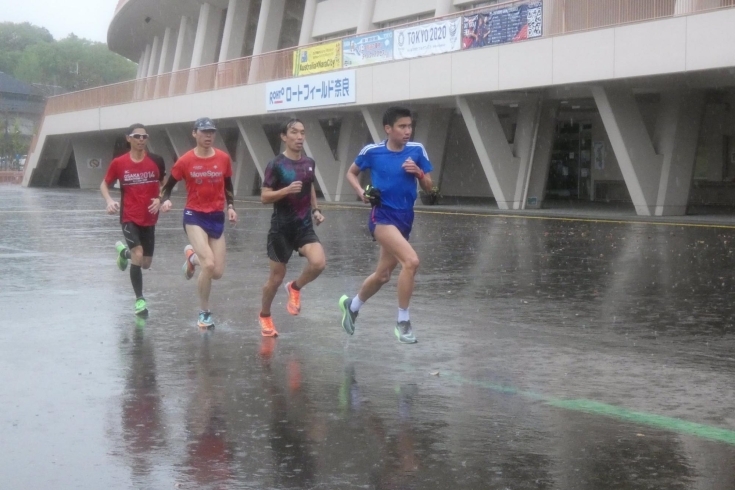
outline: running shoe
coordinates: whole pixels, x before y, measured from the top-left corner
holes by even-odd
[[[300,311],[300,291],[294,290],[291,286],[294,282],[288,282],[285,286],[286,291],[288,295],[287,311],[292,315],[298,315]]]
[[[200,311],[198,319],[198,323],[197,323],[200,328],[204,328],[209,329],[214,327],[214,325],[210,311]]]
[[[396,327],[394,332],[399,342],[406,344],[412,344],[417,342],[417,340],[413,333],[410,321],[402,321],[397,323]]]
[[[120,241],[115,244],[117,252],[117,266],[121,271],[125,271],[128,265],[128,260],[123,252],[127,251],[127,246]]]
[[[190,258],[195,253],[191,245],[187,245],[184,250],[185,256],[185,262],[182,267],[182,270],[186,279],[189,280],[193,277],[195,270],[195,266],[191,263]]]
[[[346,333],[353,336],[355,329],[355,322],[359,312],[352,312],[350,308],[351,303],[353,299],[344,294],[339,301],[339,305],[342,312],[342,317],[341,324]]]
[[[148,315],[147,304],[144,298],[140,297],[142,298],[137,299],[135,303],[135,314],[138,316],[144,317]]]
[[[261,332],[262,336],[267,337],[274,337],[278,336],[278,332],[277,332],[275,327],[271,316],[265,317],[259,315],[259,323],[261,328]]]

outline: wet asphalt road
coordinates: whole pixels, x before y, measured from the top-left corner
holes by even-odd
[[[228,256],[225,277],[213,285],[212,306],[217,329],[202,335],[195,326],[197,308],[195,281],[186,282],[180,272],[185,242],[179,209],[160,219],[153,268],[144,273],[144,289],[152,313],[145,324],[136,324],[129,276],[115,267],[114,243],[122,237],[116,218],[105,215],[98,193],[0,186],[0,304],[5,323],[0,332],[0,489],[92,488],[399,489],[735,489],[735,360],[733,228],[418,213],[412,241],[422,261],[411,312],[419,344],[399,345],[392,334],[396,311],[395,279],[362,309],[355,337],[349,338],[340,328],[337,300],[342,293],[353,294],[375,264],[378,250],[366,232],[367,209],[324,207],[327,222],[317,230],[327,252],[328,270],[302,293],[302,315],[288,316],[282,291],[277,295],[273,313],[281,337],[262,340],[257,324],[261,288],[268,274],[265,246],[270,210],[255,203],[238,203],[240,222],[227,230]],[[288,278],[294,278],[304,263],[294,256]]]

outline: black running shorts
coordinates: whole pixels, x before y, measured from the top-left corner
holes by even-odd
[[[131,222],[126,222],[121,225],[128,249],[132,249],[138,246],[143,246],[143,257],[152,257],[154,252],[155,244],[155,226],[140,226]]]
[[[320,243],[319,239],[315,232],[311,222],[307,225],[288,223],[290,224],[278,223],[277,220],[273,220],[268,234],[267,243],[267,251],[269,259],[275,262],[287,264],[293,252],[298,250],[305,245],[312,243]]]

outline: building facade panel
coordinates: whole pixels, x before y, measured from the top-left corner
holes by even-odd
[[[392,0],[375,0],[375,6],[372,21],[376,25],[405,18],[407,22],[414,20],[416,16],[424,15],[428,13],[433,13],[436,5],[436,0],[402,0],[398,1]]]
[[[399,100],[408,100],[411,98],[410,87],[410,61],[404,61],[402,62],[390,63],[378,65],[372,67],[373,73],[373,98],[372,103],[393,102]]]
[[[419,58],[410,61],[410,98],[414,100],[418,99],[440,97],[445,96],[451,92],[452,72],[452,58],[450,54],[436,56]]]
[[[497,48],[499,52],[499,89],[504,90],[545,86],[553,84],[553,40],[549,38],[508,45],[504,45]]]
[[[687,19],[682,17],[623,26],[615,28],[615,78],[624,78],[686,71],[686,27]]]
[[[311,38],[318,38],[327,36],[330,34],[343,32],[358,28],[357,27],[362,0],[327,0],[318,3]]]
[[[488,49],[462,51],[451,55],[452,83],[452,95],[456,95],[495,91],[499,90],[499,50],[495,48],[486,48]]]
[[[686,70],[697,70],[735,66],[735,10],[729,10],[722,10],[709,14],[694,15],[687,18],[686,39]]]
[[[585,81],[612,79],[614,75],[615,49],[615,40],[614,29],[581,33],[573,36],[561,36],[553,38],[553,83],[577,83]]]

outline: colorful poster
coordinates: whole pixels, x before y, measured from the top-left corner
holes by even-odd
[[[394,30],[394,46],[393,55],[396,60],[401,59],[440,54],[459,50],[461,46],[461,18],[424,24],[407,28]]]
[[[352,103],[356,103],[355,78],[355,70],[348,70],[282,80],[266,83],[266,111],[273,111]]]
[[[366,65],[374,63],[384,62],[393,60],[393,31],[388,31],[353,37],[343,40],[343,64],[344,68]]]
[[[335,70],[342,69],[342,41],[337,41],[299,49],[293,53],[293,76],[299,76],[325,72]]]
[[[543,33],[543,16],[542,3],[536,2],[516,6],[483,12],[463,17],[462,49],[467,49],[509,43],[534,38],[541,37]]]

